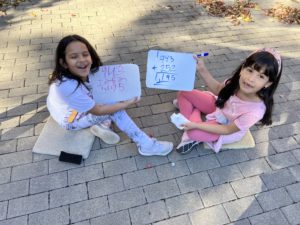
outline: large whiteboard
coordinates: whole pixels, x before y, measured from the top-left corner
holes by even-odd
[[[140,74],[138,65],[132,64],[120,64],[118,65],[109,65],[101,66],[97,72],[89,77],[92,88],[92,93],[93,97],[97,103],[104,104],[109,104],[117,102],[131,99],[135,97],[140,97],[141,93]]]
[[[148,53],[147,67],[146,80],[146,86],[150,88],[166,89],[175,90],[180,90],[191,91],[194,87],[196,68],[196,61],[193,57],[193,53],[182,53],[165,51],[155,50],[150,50]]]

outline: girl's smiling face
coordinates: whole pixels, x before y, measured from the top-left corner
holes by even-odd
[[[249,67],[242,68],[241,73],[240,71],[239,88],[239,93],[250,98],[256,99],[257,98],[257,94],[261,89],[269,87],[269,86],[273,83],[269,81],[269,77],[263,73],[265,72],[261,70],[260,72],[249,66]]]
[[[91,68],[92,63],[92,59],[87,47],[84,43],[78,41],[74,41],[69,44],[66,48],[65,53],[65,60],[61,59],[60,58],[60,63],[64,68],[69,70],[72,74],[79,77],[82,81],[86,81]]]

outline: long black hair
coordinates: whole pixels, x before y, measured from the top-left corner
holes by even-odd
[[[56,49],[55,60],[55,66],[54,70],[49,78],[49,82],[48,83],[49,85],[58,80],[62,81],[64,77],[75,80],[79,83],[78,84],[77,88],[80,84],[83,84],[83,82],[79,77],[72,74],[69,70],[65,68],[61,65],[60,61],[63,60],[64,63],[66,63],[66,49],[69,44],[76,41],[80,42],[86,45],[92,60],[91,71],[93,73],[95,72],[100,68],[98,67],[103,65],[97,53],[90,43],[84,38],[80,36],[75,34],[76,35],[68,35],[61,39]]]
[[[228,79],[224,88],[220,92],[216,101],[216,107],[223,108],[227,100],[239,90],[239,85],[240,73],[242,69],[247,67],[251,67],[257,71],[263,70],[265,75],[269,77],[269,81],[273,83],[269,87],[261,89],[257,94],[264,103],[266,107],[266,111],[263,117],[260,121],[262,125],[270,125],[272,122],[272,111],[274,102],[273,97],[275,91],[278,85],[281,76],[282,70],[282,65],[279,65],[275,57],[270,53],[266,51],[258,51],[249,56],[235,71],[232,77]]]

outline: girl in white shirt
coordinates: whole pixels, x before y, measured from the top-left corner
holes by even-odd
[[[107,143],[114,144],[120,141],[119,136],[111,130],[100,125],[104,121],[111,120],[137,144],[139,153],[146,156],[157,155],[168,155],[172,150],[174,145],[170,142],[162,141],[158,141],[150,137],[140,130],[128,115],[124,109],[133,104],[137,103],[140,99],[136,98],[109,105],[102,105],[98,104],[94,101],[90,91],[89,76],[96,72],[102,64],[100,59],[96,52],[89,42],[84,38],[78,35],[70,35],[63,38],[59,43],[56,50],[55,68],[49,80],[50,87],[47,102],[47,106],[50,113],[53,118],[59,125],[68,130],[77,130],[89,127],[92,133],[99,137]]]

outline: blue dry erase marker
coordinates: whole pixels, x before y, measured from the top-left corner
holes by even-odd
[[[196,55],[198,56],[196,57],[204,57],[209,55],[209,53],[208,52],[204,52]]]

